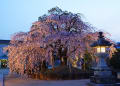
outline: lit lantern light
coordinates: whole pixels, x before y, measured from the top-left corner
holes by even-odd
[[[105,40],[105,39],[102,32],[99,32],[98,40],[91,45],[91,47],[97,48],[96,49],[98,54],[99,53],[106,53],[107,48],[112,45],[111,44],[109,41]]]
[[[97,53],[105,53],[106,51],[106,47],[102,46],[98,46],[97,49]]]
[[[98,40],[94,42],[91,46],[92,47],[96,49],[97,53],[96,55],[98,59],[97,62],[97,64],[94,68],[93,66],[94,74],[94,75],[90,77],[92,78],[90,78],[91,82],[95,84],[94,86],[106,86],[106,82],[108,85],[108,86],[114,86],[113,84],[110,83],[113,83],[115,82],[115,77],[113,76],[112,75],[111,69],[109,68],[106,62],[106,58],[109,58],[109,53],[107,53],[109,49],[109,48],[112,44],[104,38],[103,33],[101,32],[99,32]],[[109,85],[109,84],[109,83],[111,84]]]

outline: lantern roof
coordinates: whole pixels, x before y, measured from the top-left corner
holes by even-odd
[[[104,46],[111,46],[113,44],[108,41],[106,40],[105,39],[103,35],[103,32],[99,32],[98,40],[96,41],[92,44],[91,43],[91,47]]]

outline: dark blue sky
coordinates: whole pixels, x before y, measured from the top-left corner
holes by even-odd
[[[82,13],[84,16],[84,20],[87,21],[100,30],[102,30],[110,33],[111,34],[111,38],[116,41],[120,41],[120,4],[120,0],[0,0],[0,39],[11,39],[9,38],[13,35],[12,34],[20,31],[24,31],[24,32],[28,31],[33,22],[37,21],[38,17],[48,12],[46,11],[53,7],[57,6],[64,10],[70,11],[76,13]]]

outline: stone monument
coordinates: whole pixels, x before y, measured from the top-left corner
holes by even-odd
[[[93,46],[96,50],[97,51],[96,55],[98,58],[99,59],[97,65],[93,70],[94,70],[94,75],[90,77],[90,79],[92,86],[114,86],[115,82],[115,78],[112,74],[112,73],[111,69],[107,66],[105,59],[108,58],[109,58],[109,52],[108,54],[109,50],[108,52],[110,46],[112,45],[110,42],[105,39],[102,32],[99,32],[98,40],[92,44],[91,45],[92,48]]]

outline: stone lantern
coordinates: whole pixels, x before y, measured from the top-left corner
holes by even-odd
[[[112,75],[111,69],[107,66],[105,59],[108,58],[109,58],[109,54],[108,51],[110,46],[112,45],[109,41],[105,40],[105,39],[102,32],[99,32],[98,40],[92,44],[91,43],[91,47],[95,48],[96,50],[96,55],[98,58],[99,59],[97,64],[95,68],[93,68],[94,72],[94,75],[90,77],[90,81],[95,85],[92,86],[114,86],[115,81],[115,77],[113,76]]]

